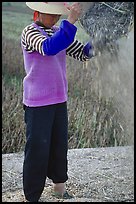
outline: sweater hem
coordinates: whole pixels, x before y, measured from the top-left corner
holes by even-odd
[[[33,101],[23,100],[23,104],[29,107],[34,107],[45,106],[61,103],[63,103],[67,101],[67,97],[63,99],[48,100],[47,102],[47,100],[45,101],[40,102],[42,101]]]

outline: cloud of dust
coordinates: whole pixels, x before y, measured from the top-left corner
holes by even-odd
[[[101,95],[107,97],[111,97],[114,99],[115,103],[123,115],[124,118],[127,124],[127,127],[129,135],[129,145],[133,145],[134,133],[134,30],[131,30],[128,35],[129,36],[121,38],[118,42],[119,46],[117,57],[105,53],[104,55],[99,57],[95,59],[95,65],[97,64],[98,69],[97,74],[96,78],[95,76],[95,81],[97,81],[98,88],[101,93]]]
[[[93,88],[94,89],[99,93],[100,97],[103,96],[107,98],[112,97],[116,106],[121,113],[123,115],[127,130],[129,136],[128,141],[129,144],[132,145],[134,144],[134,89],[134,28],[129,32],[127,37],[123,37],[116,42],[119,46],[119,50],[117,50],[117,55],[113,52],[111,55],[110,51],[102,51],[101,55],[96,57],[88,63],[88,64],[91,69],[92,76],[94,83],[92,84]],[[81,6],[82,4],[83,11],[82,15],[85,13],[93,6],[94,2],[80,2]],[[83,22],[84,23],[84,27],[88,26]],[[91,12],[90,10],[90,14],[89,18],[91,16]]]

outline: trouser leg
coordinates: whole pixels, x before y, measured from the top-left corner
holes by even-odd
[[[55,111],[54,106],[48,106],[44,107],[32,108],[27,107],[25,111],[26,133],[26,142],[24,159],[23,170],[23,183],[24,193],[27,200],[33,202],[38,201],[41,195],[45,185],[45,183],[47,172],[49,155],[50,143],[51,134],[52,130],[52,126],[54,118],[54,113]]]
[[[68,141],[68,123],[67,108],[67,104],[65,103],[61,103],[63,104],[57,104],[56,108],[54,124],[53,125],[53,129],[51,142],[50,155],[49,163],[48,168],[48,172],[47,176],[51,179],[52,179],[53,183],[62,183],[66,182],[68,178],[67,171],[68,170],[67,165],[68,165],[67,160]]]

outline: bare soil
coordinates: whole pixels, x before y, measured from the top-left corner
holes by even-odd
[[[134,146],[126,146],[124,147],[117,147],[95,148],[77,149],[73,149],[69,150],[68,155],[68,162],[69,168],[68,172],[69,178],[66,184],[68,191],[75,197],[67,200],[54,198],[52,195],[52,182],[47,178],[44,191],[41,197],[41,202],[134,202]],[[19,152],[21,153],[7,154],[2,155],[2,202],[25,202],[22,187],[22,175],[23,153]]]

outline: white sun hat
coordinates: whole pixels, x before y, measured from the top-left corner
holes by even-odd
[[[53,14],[64,15],[68,15],[69,11],[66,6],[68,5],[67,2],[26,2],[26,4],[30,9],[41,12],[42,13]]]

